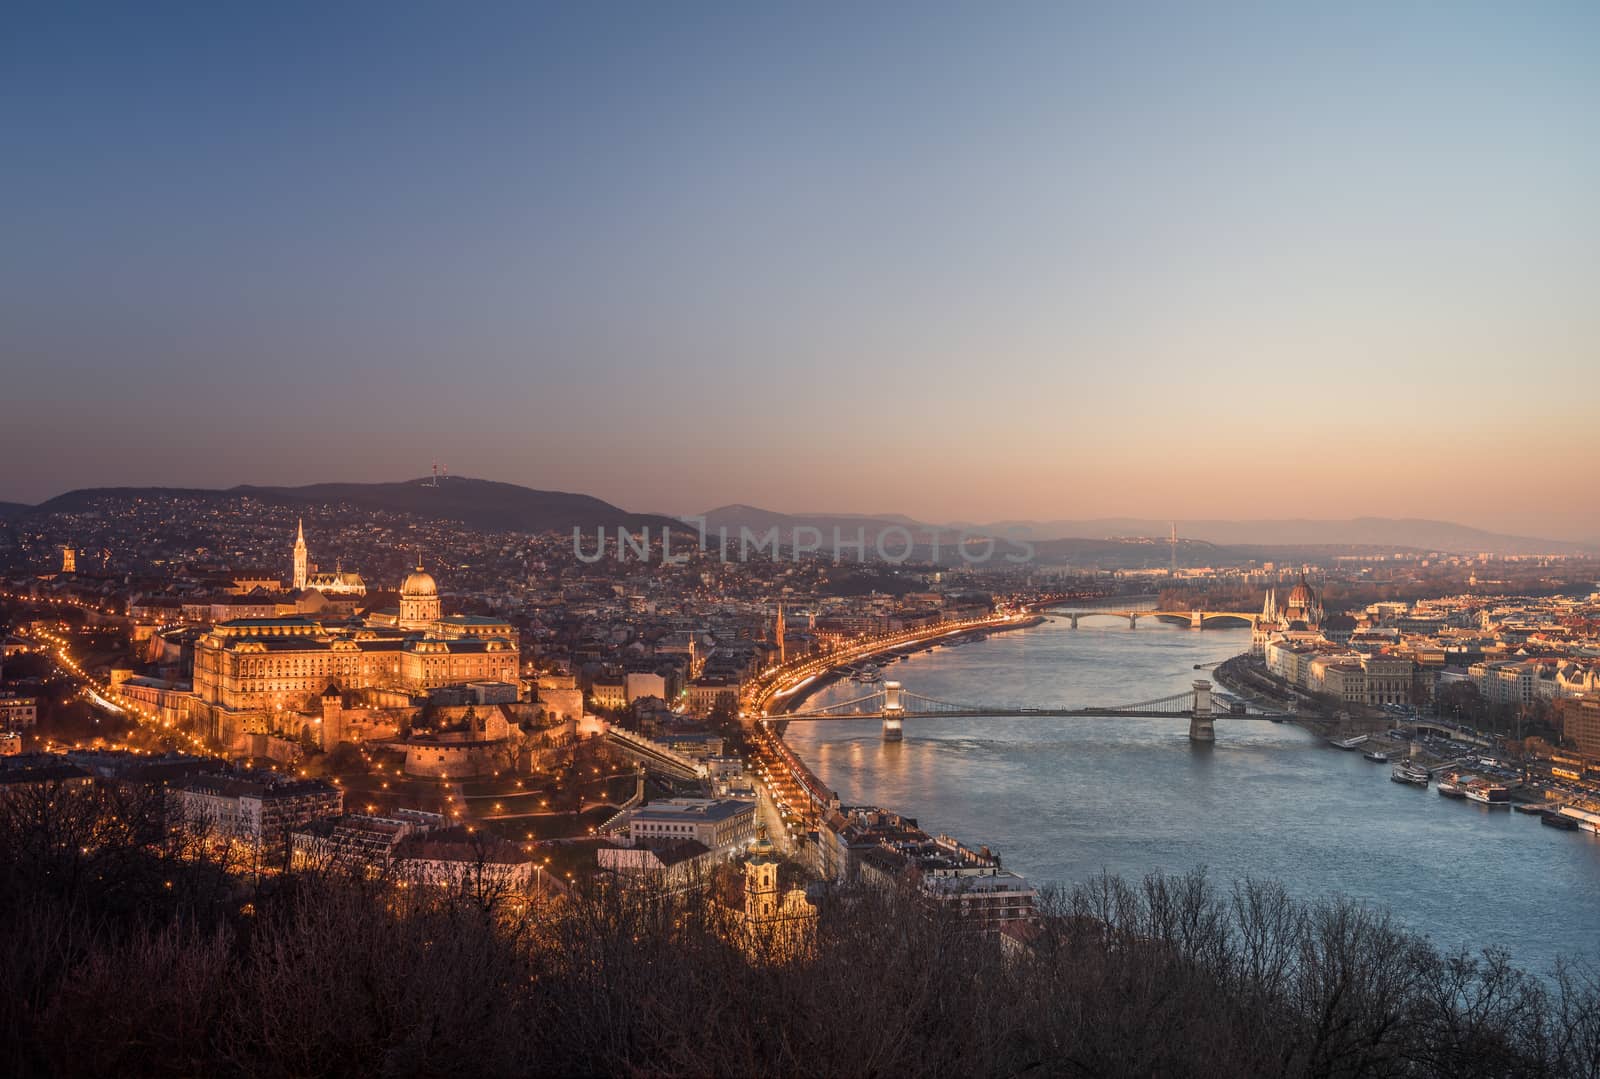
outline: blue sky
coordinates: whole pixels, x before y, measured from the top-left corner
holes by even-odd
[[[14,5],[0,34],[0,318],[6,412],[0,497],[32,501],[74,486],[117,483],[223,485],[417,476],[436,458],[458,472],[599,495],[633,508],[691,511],[736,500],[792,510],[897,511],[938,518],[1419,515],[1563,537],[1600,535],[1594,501],[1570,495],[1600,460],[1592,419],[1600,282],[1600,8],[1587,4],[1119,5],[157,5]]]

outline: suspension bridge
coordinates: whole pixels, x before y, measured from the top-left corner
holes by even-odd
[[[1288,714],[1215,710],[1210,680],[1196,679],[1190,690],[1149,700],[1113,705],[1020,707],[1009,705],[955,703],[912,693],[897,681],[886,681],[868,694],[813,709],[761,717],[764,724],[796,722],[881,719],[884,740],[898,741],[903,738],[903,721],[925,718],[1186,718],[1189,722],[1189,738],[1196,742],[1213,742],[1216,718],[1262,721],[1282,721]]]

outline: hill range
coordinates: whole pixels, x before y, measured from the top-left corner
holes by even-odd
[[[454,476],[434,484],[424,479],[383,483],[327,483],[296,487],[241,486],[225,489],[135,487],[79,489],[30,507],[0,503],[0,515],[11,517],[81,512],[109,499],[174,496],[221,502],[243,496],[285,507],[340,504],[368,510],[407,513],[426,518],[454,520],[473,528],[491,531],[538,532],[617,527],[658,529],[670,525],[682,530],[682,523],[667,517],[629,512],[585,494],[537,490],[512,484]]]
[[[221,502],[242,496],[289,507],[333,504],[457,521],[482,530],[540,532],[606,527],[683,529],[686,522],[738,536],[742,527],[757,535],[777,527],[786,546],[797,528],[814,528],[829,542],[836,531],[846,538],[864,534],[869,547],[888,531],[886,546],[899,550],[908,533],[920,556],[938,534],[940,545],[949,544],[955,532],[1029,540],[1043,562],[1158,564],[1171,557],[1166,538],[1176,523],[1181,564],[1194,565],[1336,553],[1435,552],[1463,555],[1583,554],[1596,552],[1600,545],[1505,534],[1445,521],[1409,518],[1362,517],[1345,519],[1177,520],[1105,518],[933,523],[898,514],[782,513],[744,504],[718,507],[696,517],[632,512],[587,494],[534,489],[515,484],[451,476],[436,483],[426,478],[380,483],[322,483],[303,486],[238,486],[226,489],[137,487],[84,488],[59,495],[35,506],[0,501],[0,519],[82,512],[109,499],[177,496]]]
[[[829,538],[836,527],[849,537],[864,528],[869,544],[885,529],[906,529],[920,546],[936,531],[1028,539],[1042,554],[1072,561],[1094,560],[1129,544],[1147,547],[1159,544],[1164,559],[1171,556],[1166,540],[1174,524],[1178,530],[1180,563],[1202,565],[1211,559],[1272,559],[1277,552],[1306,555],[1333,553],[1381,554],[1386,552],[1513,555],[1593,553],[1600,545],[1496,533],[1447,521],[1369,517],[1344,519],[1206,520],[1159,521],[1154,519],[1116,518],[929,523],[897,514],[779,513],[747,505],[730,505],[707,511],[703,515],[710,530],[726,526],[733,535],[742,526],[756,533],[777,526],[785,536],[797,527],[813,527]]]

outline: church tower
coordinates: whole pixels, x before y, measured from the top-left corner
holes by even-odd
[[[307,587],[308,573],[308,554],[303,532],[303,517],[299,522],[293,553],[293,578],[292,589],[297,590],[303,590]]]
[[[779,653],[779,661],[780,665],[786,662],[786,621],[783,606],[781,601],[778,606],[776,623],[775,640]]]
[[[752,849],[752,854],[745,866],[745,917],[754,923],[775,918],[781,911],[780,898],[778,888],[778,860],[764,824],[759,827],[757,840]]]

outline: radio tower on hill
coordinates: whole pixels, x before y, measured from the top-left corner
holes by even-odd
[[[1177,559],[1177,554],[1178,536],[1175,522],[1172,522],[1170,535],[1171,553],[1171,574],[1176,575],[1178,566]]]

